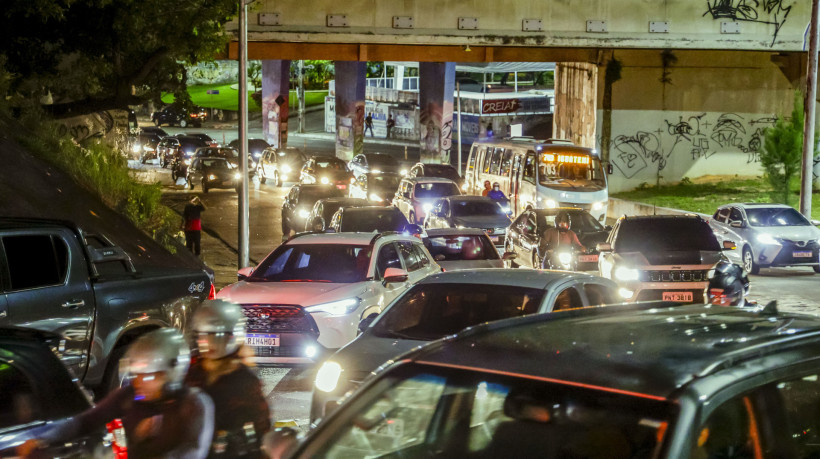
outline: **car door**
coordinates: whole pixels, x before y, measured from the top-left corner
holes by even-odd
[[[515,261],[521,265],[529,266],[535,268],[540,268],[539,259],[533,255],[538,255],[538,248],[539,240],[538,229],[534,212],[530,211],[523,214],[526,217],[522,220],[522,224],[519,228],[520,235],[518,239],[518,256]]]
[[[18,326],[51,332],[62,336],[65,340],[61,359],[77,378],[84,378],[91,344],[91,334],[95,308],[95,299],[84,254],[72,232],[55,230],[31,234],[12,234],[2,237],[2,253],[6,276],[4,283],[6,303],[6,315],[0,318],[0,326]]]
[[[396,243],[399,248],[399,252],[403,261],[405,269],[408,273],[408,281],[406,287],[410,286],[428,275],[428,269],[423,269],[430,266],[430,260],[425,257],[419,255],[418,249],[414,247],[415,243],[408,241],[400,241]]]

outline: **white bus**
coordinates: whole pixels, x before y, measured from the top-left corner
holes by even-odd
[[[605,220],[608,201],[608,192],[606,176],[599,157],[594,150],[574,145],[570,141],[552,139],[540,140],[522,137],[480,141],[473,143],[467,165],[463,189],[466,194],[481,195],[486,181],[499,183],[502,190],[510,200],[510,208],[515,215],[529,208],[578,207],[587,211],[600,222]]]

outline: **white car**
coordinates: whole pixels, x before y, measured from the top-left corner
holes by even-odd
[[[417,281],[441,269],[418,238],[393,233],[299,234],[275,249],[255,268],[245,268],[239,271],[240,281],[223,288],[216,297],[240,304],[248,320],[246,342],[255,352],[256,360],[261,363],[307,363],[341,347],[356,337],[358,324],[362,319],[377,315],[395,298]]]
[[[437,177],[416,177],[412,178],[406,178],[401,181],[392,203],[403,213],[410,223],[422,225],[428,212],[432,210],[437,200],[444,197],[461,195],[461,193],[457,184],[451,180]]]

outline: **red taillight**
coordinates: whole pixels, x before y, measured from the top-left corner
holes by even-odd
[[[215,288],[213,284],[211,284],[207,300],[211,300],[215,299]]]

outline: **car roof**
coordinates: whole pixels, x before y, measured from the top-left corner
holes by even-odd
[[[559,208],[537,209],[532,209],[538,216],[545,215],[554,215],[560,212],[572,212],[577,211],[586,212],[585,210],[580,208],[574,207],[557,207]]]
[[[391,213],[401,213],[401,211],[395,207],[391,206],[379,206],[370,205],[366,206],[345,206],[341,208],[345,213],[350,212],[372,212],[376,213],[380,212]]]
[[[409,177],[404,179],[413,183],[451,183],[455,184],[454,181],[446,178],[436,177]]]
[[[600,388],[604,390],[663,399],[673,398],[682,387],[719,371],[744,365],[751,359],[801,348],[815,356],[820,345],[820,317],[778,312],[769,309],[735,308],[706,305],[673,306],[661,303],[651,303],[590,308],[505,320],[468,329],[454,338],[436,343],[409,357],[417,362],[445,366],[455,366],[493,373],[513,374],[543,380],[557,380],[574,385]],[[478,274],[465,274],[465,281],[475,282]],[[778,365],[789,364],[784,359],[776,359]],[[754,366],[753,371],[765,369]]]
[[[552,270],[540,270],[524,268],[517,269],[497,268],[489,268],[487,269],[476,269],[456,271],[450,271],[432,274],[422,279],[417,283],[461,283],[506,285],[522,287],[538,288],[542,289],[568,279],[597,279],[599,277],[586,273]]]
[[[658,215],[636,216],[624,216],[619,219],[621,220],[633,222],[637,222],[655,220],[695,220],[706,221],[701,217],[694,214],[687,214],[683,215]]]
[[[367,233],[353,232],[341,232],[337,233],[299,233],[287,241],[285,244],[340,244],[363,245],[368,245],[373,242],[378,238],[404,238],[408,240],[414,240],[418,241],[418,238],[411,236],[405,236],[397,234],[379,234],[375,235],[371,232]]]
[[[336,203],[357,202],[364,202],[370,204],[367,200],[362,198],[344,197],[329,197],[323,198],[316,202],[331,203]]]
[[[438,228],[434,229],[426,229],[426,233],[428,237],[454,236],[467,235],[481,235],[485,234],[483,230],[475,228]]]
[[[460,195],[456,195],[452,196],[446,196],[439,199],[445,199],[453,201],[469,201],[492,202],[497,202],[494,200],[486,196],[461,195]]]

